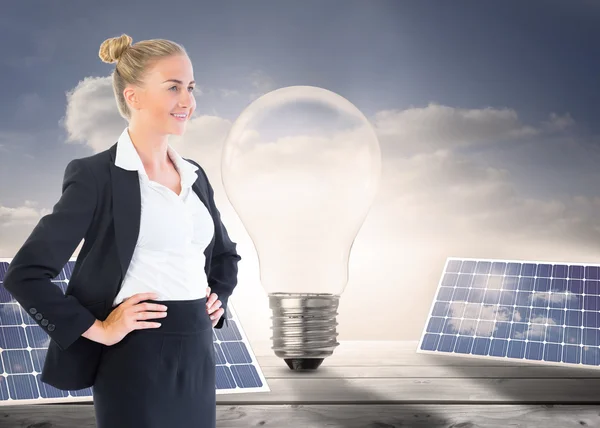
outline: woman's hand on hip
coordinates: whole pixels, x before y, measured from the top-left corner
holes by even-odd
[[[167,315],[166,306],[159,304],[146,302],[140,303],[145,300],[156,300],[159,296],[155,293],[139,293],[125,299],[121,304],[116,307],[102,323],[104,328],[104,339],[102,343],[109,346],[119,342],[129,333],[134,330],[160,327],[161,323],[144,321],[148,319],[164,318]]]
[[[207,301],[206,305],[207,309],[207,313],[209,314],[212,321],[212,327],[214,328],[219,321],[224,312],[224,308],[221,308],[222,302],[216,298],[218,298],[217,293],[211,293],[211,288],[207,286]]]

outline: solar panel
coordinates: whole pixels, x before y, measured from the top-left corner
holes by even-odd
[[[41,381],[40,377],[50,339],[48,335],[22,307],[17,303],[3,286],[3,280],[12,259],[0,258],[0,405],[86,401],[92,401],[92,387],[74,391],[65,391],[57,389]],[[227,317],[227,324],[220,329],[213,329],[213,343],[216,361],[216,394],[263,392],[270,391],[264,376],[230,300],[228,304]],[[51,280],[65,292],[75,264],[74,257],[66,264],[57,277]]]
[[[600,365],[600,266],[591,264],[550,263],[541,261],[497,260],[489,259],[455,258],[449,257],[446,263],[416,352],[487,358],[506,361],[515,360],[534,363],[591,367]]]

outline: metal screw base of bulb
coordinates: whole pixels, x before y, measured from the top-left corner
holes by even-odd
[[[272,348],[277,356],[283,358],[290,369],[295,370],[314,370],[320,365],[325,357],[332,355],[334,348],[339,345],[337,341],[336,320],[339,296],[330,294],[308,293],[270,293],[269,298],[269,303],[273,313],[273,327]]]

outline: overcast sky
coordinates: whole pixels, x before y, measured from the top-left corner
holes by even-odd
[[[172,144],[182,155],[199,161],[209,174],[224,221],[243,258],[233,302],[251,340],[269,341],[271,324],[267,296],[259,282],[258,261],[252,241],[223,191],[220,172],[221,146],[234,120],[249,103],[270,90],[293,85],[316,85],[340,94],[362,111],[378,134],[382,157],[382,174],[379,192],[352,249],[349,281],[338,312],[340,339],[418,340],[447,256],[600,263],[600,43],[600,7],[597,2],[580,0],[510,1],[314,1],[180,1],[169,5],[157,1],[49,2],[7,0],[0,16],[1,77],[3,84],[0,119],[0,257],[12,257],[39,220],[58,201],[65,166],[71,159],[91,155],[112,146],[127,124],[118,114],[109,77],[115,65],[102,63],[97,54],[101,41],[127,33],[136,41],[152,38],[168,38],[184,45],[191,57],[198,86],[197,109],[184,137]]]

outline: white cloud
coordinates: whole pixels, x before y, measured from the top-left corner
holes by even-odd
[[[558,304],[562,308],[564,308],[567,295],[565,292],[548,292],[534,291],[532,294],[532,300],[534,304],[539,301],[538,306],[546,306],[551,303]]]
[[[539,135],[544,131],[564,130],[575,122],[568,115],[561,117],[553,113],[548,120],[538,128],[521,123],[516,111],[508,108],[499,109],[495,108],[469,109],[457,108],[431,103],[424,107],[416,107],[403,110],[386,110],[378,112],[373,116],[372,121],[383,143],[389,143],[394,154],[411,155],[439,150],[451,150],[455,148],[488,144],[506,140],[512,141]]]
[[[22,206],[10,207],[0,205],[0,258],[8,257],[12,257],[23,243],[33,228],[43,216],[50,213],[52,209],[42,208],[40,209],[36,208],[38,203],[27,200]]]
[[[445,325],[446,331],[453,334],[469,335],[483,337],[489,337],[496,334],[499,326],[498,322],[509,323],[512,321],[516,322],[529,323],[525,331],[513,330],[516,326],[511,325],[509,333],[513,339],[526,340],[544,340],[546,332],[546,327],[559,325],[556,320],[550,317],[542,316],[533,316],[523,319],[520,310],[514,310],[513,307],[507,306],[459,302],[453,302],[449,304],[448,318]],[[561,299],[563,302],[565,294],[560,293]],[[471,308],[467,311],[464,311],[464,307]]]
[[[36,203],[27,200],[23,206],[15,207],[10,207],[0,206],[0,228],[6,228],[18,226],[34,226],[39,220],[43,216],[52,211],[51,210],[45,209],[35,209]]]
[[[384,116],[391,120],[390,114],[377,114],[374,122],[378,131],[383,133],[382,152],[383,160],[383,177],[378,206],[374,207],[373,216],[377,217],[381,230],[387,230],[392,237],[398,231],[397,239],[406,241],[406,233],[421,239],[435,239],[454,247],[458,239],[468,245],[474,245],[493,236],[506,242],[494,248],[497,254],[506,245],[512,245],[518,241],[540,242],[550,240],[563,243],[591,245],[599,239],[600,223],[596,214],[600,206],[600,198],[585,197],[574,194],[566,199],[539,197],[523,194],[508,170],[473,160],[453,149],[465,144],[485,143],[510,136],[527,134],[530,127],[519,124],[514,114],[504,111],[495,113],[487,110],[478,113],[461,111],[454,115],[449,107],[442,108],[445,124],[441,128],[451,136],[447,140],[428,130],[424,124],[433,124],[440,115],[440,109],[436,107],[418,110],[416,124],[407,119],[415,116],[410,113],[393,114],[396,121],[382,120]],[[488,152],[488,159],[493,165],[494,152]],[[429,141],[422,149],[415,141]],[[542,130],[534,130],[542,137]],[[464,140],[456,136],[463,135]]]
[[[111,77],[88,77],[82,81],[71,91],[67,93],[67,102],[66,115],[61,121],[68,133],[67,143],[77,142],[86,144],[92,148],[94,152],[103,151],[114,144],[127,123],[118,113],[117,106],[112,87]]]
[[[530,319],[531,324],[529,324],[527,330],[522,333],[515,335],[515,339],[524,339],[540,341],[545,339],[546,333],[547,328],[545,324],[552,325],[556,325],[556,323],[553,319],[545,317],[534,317]]]

